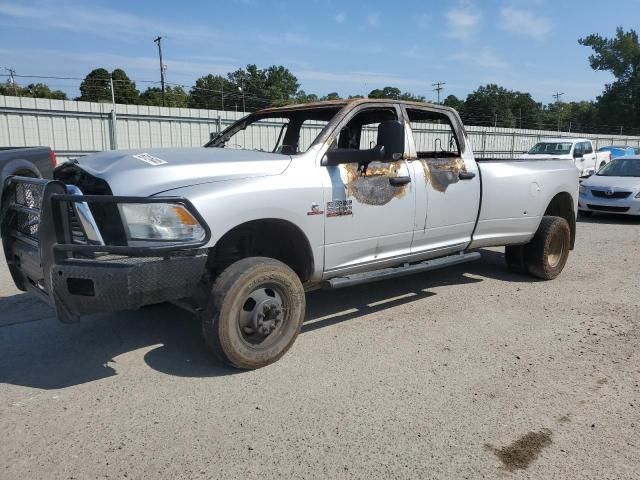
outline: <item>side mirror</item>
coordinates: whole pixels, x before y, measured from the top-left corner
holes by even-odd
[[[377,146],[372,149],[366,150],[340,149],[335,149],[327,151],[321,163],[322,166],[335,166],[341,164],[352,163],[367,164],[373,161],[383,161],[384,150],[381,146]]]
[[[575,158],[581,158],[583,157],[583,153],[579,151],[575,150],[574,149],[573,156]]]
[[[384,151],[383,157],[383,161],[390,162],[400,160],[404,154],[405,138],[404,124],[397,120],[390,120],[381,122],[378,128],[378,137],[377,142],[378,146],[382,146]]]
[[[210,132],[210,141],[213,141],[219,138],[220,134],[215,132]]]

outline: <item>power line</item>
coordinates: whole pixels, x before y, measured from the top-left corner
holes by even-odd
[[[5,68],[9,73],[11,83],[14,91],[14,95],[18,95],[17,91],[17,87],[15,79],[16,73],[14,69],[5,67]]]
[[[432,90],[437,92],[437,103],[440,104],[440,93],[443,89],[443,85],[447,85],[446,84],[445,82],[437,82],[432,84],[435,88]]]

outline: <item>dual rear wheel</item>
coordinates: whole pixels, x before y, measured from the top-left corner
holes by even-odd
[[[553,216],[544,216],[539,227],[532,240],[527,245],[514,245],[505,247],[505,260],[510,271],[520,274],[527,273],[535,277],[547,280],[555,279],[562,271],[568,258],[571,242],[571,235],[568,223],[564,218]]]

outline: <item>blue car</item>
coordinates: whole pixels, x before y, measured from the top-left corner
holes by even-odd
[[[598,148],[597,152],[610,152],[612,160],[613,159],[620,157],[635,155],[635,151],[633,147],[625,146],[606,146]]]

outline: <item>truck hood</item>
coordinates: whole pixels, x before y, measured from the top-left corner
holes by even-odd
[[[107,151],[83,157],[77,160],[78,165],[92,176],[105,180],[109,185],[114,195],[149,196],[177,188],[200,184],[230,180],[282,174],[291,162],[291,156],[257,151],[220,148],[182,148],[180,149],[156,149]]]
[[[582,185],[592,188],[599,187],[610,188],[618,188],[632,190],[640,188],[640,178],[636,177],[627,177],[605,176],[592,175],[589,178],[582,182]]]

